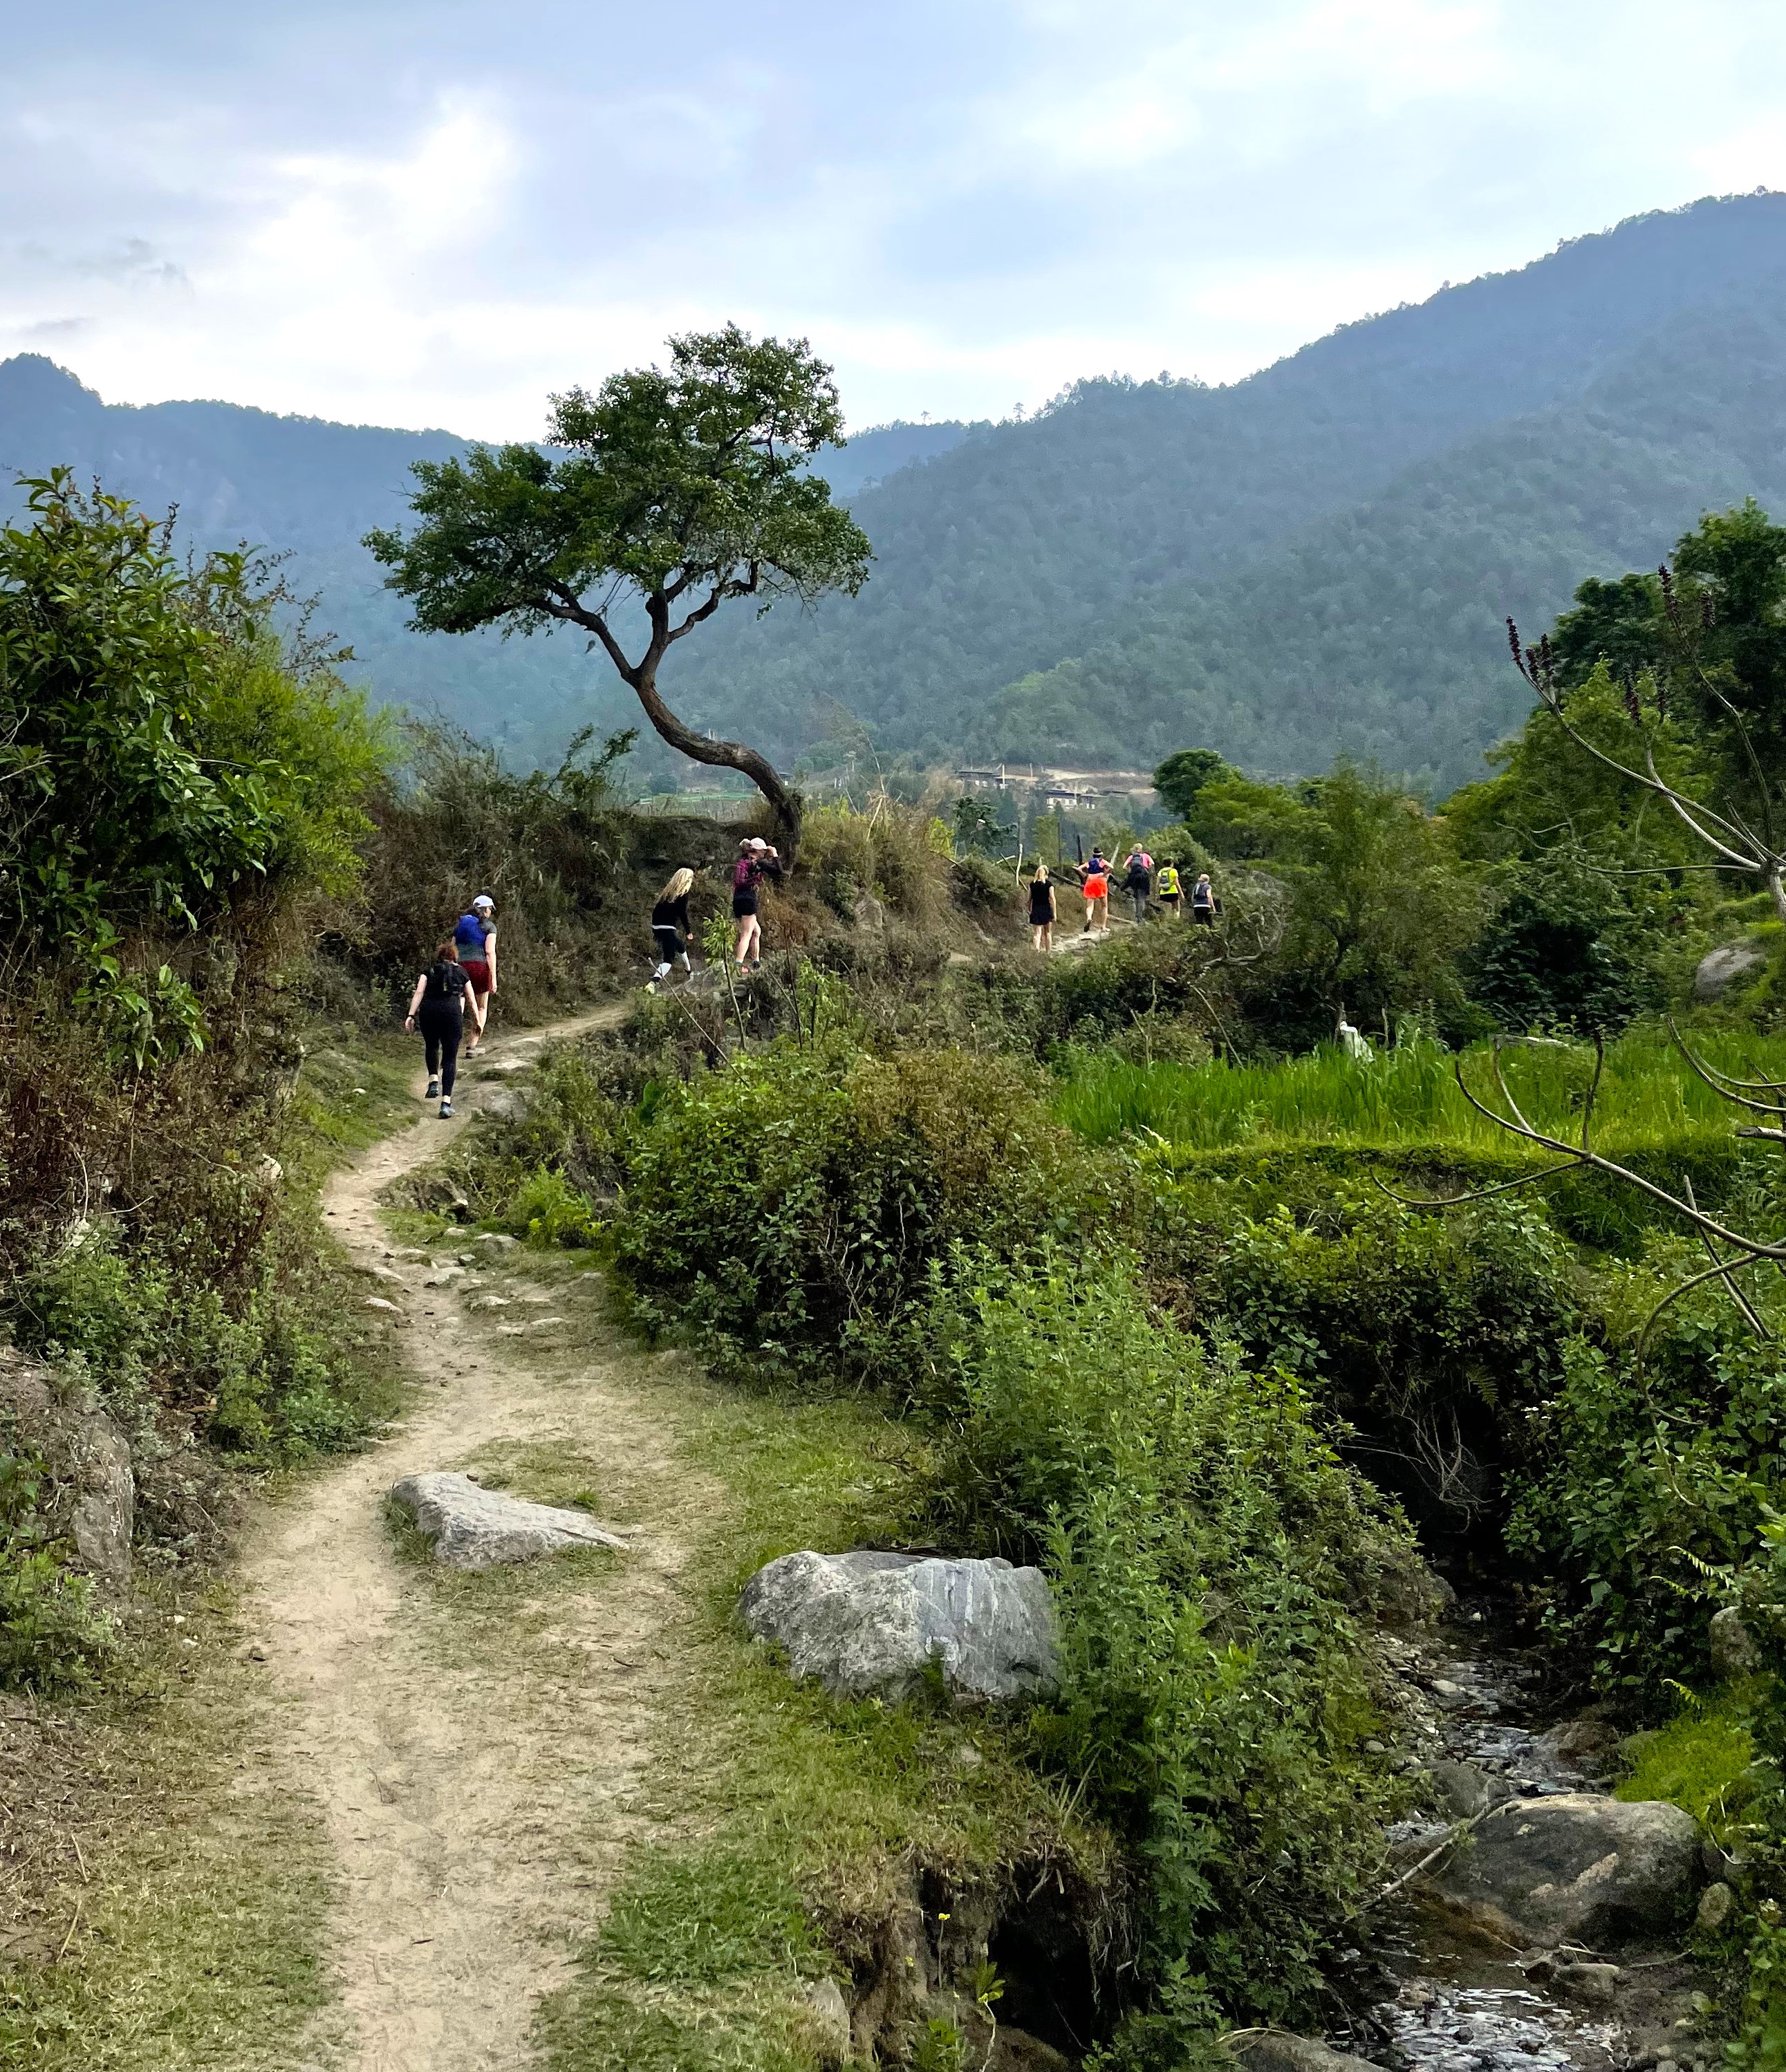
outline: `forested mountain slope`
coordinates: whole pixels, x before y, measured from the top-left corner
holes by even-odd
[[[245,541],[289,556],[288,578],[297,590],[320,595],[322,624],[353,645],[360,673],[378,698],[444,714],[508,746],[519,758],[547,754],[579,724],[630,725],[636,707],[607,668],[591,664],[579,638],[504,642],[493,634],[460,639],[424,639],[405,630],[406,605],[383,590],[382,574],[359,543],[368,528],[401,520],[413,461],[463,452],[467,442],[451,432],[346,426],[217,402],[187,401],[139,406],[109,405],[70,373],[41,356],[22,355],[0,364],[0,512],[20,507],[10,480],[64,464],[154,510],[178,506],[182,538],[197,547],[233,547]],[[846,495],[962,441],[971,428],[951,422],[874,427],[821,463],[837,494]]]
[[[1786,509],[1786,288],[1769,282],[1750,294],[1674,322],[1608,368],[1580,399],[1512,419],[1402,471],[1374,498],[1316,524],[1225,580],[1156,586],[1113,611],[1081,656],[1011,685],[973,723],[972,745],[982,754],[1047,762],[1076,757],[1147,767],[1186,742],[1208,744],[1261,774],[1287,775],[1323,767],[1340,751],[1413,771],[1442,791],[1481,775],[1479,750],[1520,720],[1531,698],[1505,654],[1505,617],[1535,632],[1556,615],[1585,573],[1656,564],[1707,508],[1726,508],[1751,495],[1777,511]]]
[[[998,426],[862,495],[854,507],[878,554],[862,595],[723,631],[674,657],[675,684],[710,724],[747,712],[786,750],[806,735],[816,700],[842,699],[895,746],[949,746],[1134,761],[1191,738],[1278,767],[1323,764],[1344,741],[1370,745],[1394,766],[1438,764],[1466,771],[1518,705],[1496,701],[1500,610],[1547,613],[1609,554],[1622,567],[1634,542],[1666,544],[1698,510],[1775,477],[1743,417],[1754,335],[1727,331],[1721,314],[1739,296],[1763,330],[1786,301],[1786,197],[1767,194],[1644,218],[1571,245],[1516,273],[1487,278],[1338,332],[1233,388],[1086,382],[1038,420]],[[1017,679],[1069,656],[1085,660],[973,722],[967,714]],[[1413,599],[1406,623],[1363,577],[1393,535],[1392,591]],[[1578,482],[1554,439],[1566,418],[1571,438],[1612,442]],[[1382,638],[1407,649],[1380,693]],[[1615,450],[1629,440],[1648,454],[1633,472]],[[1441,536],[1428,540],[1429,504],[1443,508]]]

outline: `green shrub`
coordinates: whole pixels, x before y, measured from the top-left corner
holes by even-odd
[[[759,1356],[809,1378],[886,1372],[893,1336],[926,1299],[930,1266],[961,1240],[1013,1257],[1050,1232],[1068,1233],[1109,1211],[1111,1182],[1047,1116],[1011,1065],[950,1050],[911,1052],[879,1059],[833,1043],[802,1047],[786,1039],[689,1084],[658,1088],[641,1102],[626,1145],[626,1212],[615,1231],[614,1257],[632,1285],[644,1322],[695,1326],[713,1344]]]
[[[1616,1033],[1641,1013],[1661,1005],[1661,988],[1654,967],[1653,944],[1614,880],[1573,853],[1553,853],[1541,860],[1521,864],[1508,895],[1466,960],[1466,977],[1472,997],[1492,1010],[1500,1027],[1518,1030],[1537,1028]]]
[[[315,1230],[307,1218],[270,1197],[253,1234],[233,1232],[223,1215],[213,1224],[134,1233],[116,1223],[91,1230],[84,1242],[26,1261],[2,1307],[16,1341],[29,1352],[76,1362],[109,1406],[131,1423],[151,1417],[158,1404],[190,1416],[212,1444],[265,1461],[290,1461],[356,1444],[367,1430],[366,1376],[335,1293],[335,1271],[316,1259]]]
[[[1154,1984],[1178,1979],[1188,2029],[1206,2021],[1212,2001],[1229,2020],[1306,2018],[1329,1955],[1378,1860],[1381,1821],[1396,1789],[1362,1745],[1381,1730],[1360,1631],[1389,1577],[1413,1565],[1406,1528],[1322,1437],[1294,1378],[1251,1373],[1146,1306],[1121,1254],[1094,1272],[1056,1259],[1035,1272],[990,1276],[961,1256],[924,1321],[920,1401],[938,1450],[934,1511],[943,1543],[1044,1559],[1052,1572],[1064,1629],[1064,1689],[1034,1724],[1039,1750],[1130,1837],[1150,1873],[1146,1939]],[[1198,1975],[1194,1993],[1173,1964]]]
[[[602,1227],[590,1202],[562,1174],[541,1165],[523,1178],[508,1202],[504,1219],[512,1230],[531,1244],[549,1247],[586,1248],[596,1243]]]
[[[1777,1435],[1786,1407],[1786,1378],[1773,1348],[1755,1339],[1718,1298],[1702,1293],[1673,1307],[1652,1336],[1636,1386],[1628,1329],[1603,1346],[1577,1337],[1564,1347],[1562,1387],[1533,1416],[1529,1461],[1508,1525],[1508,1542],[1546,1577],[1547,1622],[1553,1634],[1593,1667],[1599,1684],[1655,1712],[1671,1685],[1702,1686],[1709,1675],[1708,1621],[1731,1593],[1730,1578],[1763,1554],[1769,1517],[1786,1506]],[[1630,1301],[1639,1320],[1681,1274],[1630,1267],[1613,1276],[1608,1301]]]

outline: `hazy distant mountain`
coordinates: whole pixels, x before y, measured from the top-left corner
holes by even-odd
[[[1147,764],[1172,747],[1199,742],[1265,771],[1317,768],[1344,748],[1449,783],[1479,772],[1479,752],[1524,709],[1500,625],[1506,612],[1540,627],[1583,576],[1653,561],[1701,512],[1750,495],[1786,508],[1786,196],[1760,194],[1637,219],[1535,262],[1350,326],[1233,386],[1088,380],[1035,418],[994,426],[896,425],[866,434],[824,465],[874,543],[873,578],[858,598],[716,621],[673,656],[665,684],[696,723],[736,728],[788,762],[848,709],[891,748]],[[578,722],[628,723],[628,696],[576,639],[422,638],[409,634],[357,541],[401,511],[409,461],[458,449],[451,434],[346,427],[204,402],[113,408],[43,359],[0,364],[0,462],[35,471],[61,459],[154,505],[177,500],[194,536],[214,545],[245,536],[293,550],[296,579],[323,590],[325,620],[352,640],[378,694],[459,717],[522,754],[547,751]]]

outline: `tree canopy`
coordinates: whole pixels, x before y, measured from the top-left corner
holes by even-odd
[[[547,446],[474,446],[463,459],[416,462],[413,532],[374,531],[366,545],[391,569],[387,585],[413,600],[415,627],[463,634],[490,624],[526,632],[556,622],[579,627],[602,647],[664,739],[695,761],[742,770],[759,786],[790,834],[798,828],[798,806],[765,756],[739,743],[709,739],[673,714],[657,691],[656,672],[669,649],[727,602],[755,598],[762,610],[784,596],[809,602],[829,590],[854,594],[866,578],[870,550],[866,536],[809,465],[821,447],[843,441],[842,412],[830,368],[802,341],[755,340],[733,326],[670,340],[670,365],[613,374],[593,396],[579,388],[553,398]],[[649,631],[631,656],[610,614],[628,593],[642,601]]]

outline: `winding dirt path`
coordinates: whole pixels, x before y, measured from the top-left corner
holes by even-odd
[[[548,1630],[481,1646],[475,1627],[459,1631],[438,1576],[400,1558],[382,1512],[384,1492],[404,1474],[460,1466],[504,1447],[558,1449],[593,1462],[604,1490],[667,1449],[623,1374],[628,1353],[599,1332],[572,1358],[535,1352],[463,1307],[463,1290],[392,1247],[376,1207],[380,1190],[437,1154],[461,1126],[429,1117],[336,1175],[323,1198],[329,1224],[357,1264],[380,1273],[377,1292],[407,1312],[405,1343],[418,1385],[407,1416],[371,1448],[265,1511],[245,1550],[249,1626],[292,1712],[291,1784],[319,1803],[340,1865],[335,1967],[348,2028],[344,2062],[358,2072],[513,2072],[527,2060],[527,2027],[539,1996],[567,1976],[570,1943],[592,1925],[621,1852],[653,1710],[653,1642],[673,1608],[680,1550],[652,1522],[613,1573],[544,1597]],[[491,1063],[619,1018],[612,1006],[488,1048]],[[512,1303],[541,1293],[506,1276],[501,1289]],[[320,2032],[316,2054],[335,2057]]]

